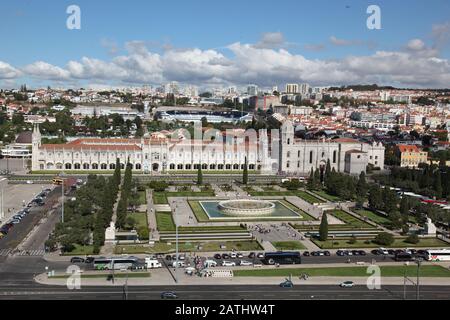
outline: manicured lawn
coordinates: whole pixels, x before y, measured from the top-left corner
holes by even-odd
[[[243,227],[239,226],[197,226],[195,227],[181,227],[180,226],[179,231],[185,233],[206,233],[210,232],[213,233],[234,232],[239,232],[246,231],[247,229]]]
[[[164,192],[154,192],[153,195],[153,203],[158,205],[159,204],[168,204],[168,199],[167,201],[166,193]]]
[[[120,272],[115,272],[114,277],[117,278],[147,278],[151,277],[151,274],[147,272],[130,272],[124,273]],[[107,278],[108,274],[109,276],[110,274],[109,270],[107,273],[99,274],[81,274],[81,278],[88,279]],[[49,277],[49,279],[65,279],[69,277],[71,275],[57,275]]]
[[[263,249],[257,241],[212,241],[210,242],[179,242],[179,251],[184,252],[204,252],[227,251],[235,250],[238,251],[258,251]],[[136,254],[159,253],[174,253],[177,247],[174,241],[170,245],[166,242],[157,242],[153,247],[146,245],[120,245],[116,246],[115,251],[116,254]],[[226,249],[221,249],[219,245],[225,245]],[[197,249],[199,245],[203,248],[201,250]]]
[[[83,246],[76,244],[75,247],[75,249],[69,252],[66,252],[62,255],[69,256],[74,256],[78,255],[80,256],[89,255],[93,254],[93,246],[91,245]]]
[[[302,220],[305,221],[315,221],[316,219],[305,212],[293,204],[286,200],[279,200],[279,202],[283,204],[283,205],[297,213],[298,213],[302,216]]]
[[[329,201],[334,202],[339,202],[343,200],[340,197],[336,196],[330,194],[325,191],[321,190],[322,191],[313,191],[313,193],[314,193]]]
[[[327,212],[327,214],[331,214],[340,220],[351,226],[355,229],[370,228],[374,228],[373,226],[367,223],[362,220],[355,217],[341,210],[335,210]]]
[[[146,192],[144,191],[138,191],[139,199],[138,205],[143,205],[147,203],[146,194]]]
[[[188,201],[189,204],[198,222],[207,222],[210,220],[209,217],[204,210],[198,201]]]
[[[292,224],[293,228],[297,230],[306,232],[308,231],[312,232],[313,231],[318,231],[319,229],[319,225],[304,225]],[[350,225],[345,225],[340,224],[342,225],[329,225],[328,229],[330,230],[328,231],[347,231],[356,230],[355,228]],[[364,230],[375,230],[371,227],[367,227],[369,228],[360,228],[356,229],[359,231]]]
[[[147,214],[148,213],[141,212],[138,212],[134,213],[127,213],[127,217],[132,217],[136,223],[136,230],[137,230],[141,227],[148,227]]]
[[[168,204],[168,202],[167,198],[172,197],[214,197],[215,195],[214,191],[212,190],[207,190],[209,191],[195,192],[190,191],[172,192],[154,192],[153,194],[153,198],[154,204]]]
[[[391,246],[382,246],[373,242],[372,239],[362,239],[357,240],[356,243],[352,244],[349,243],[349,238],[344,239],[340,239],[328,240],[324,242],[317,239],[312,239],[313,242],[323,249],[356,248],[376,248],[380,247],[395,248],[427,248],[440,247],[438,248],[450,247],[448,243],[436,238],[429,238],[421,239],[418,244],[412,244],[405,242],[405,238],[396,238],[394,242]],[[366,243],[367,240],[371,243]]]
[[[299,241],[282,241],[278,242],[272,242],[272,244],[276,249],[281,251],[288,250],[302,250],[306,249],[304,245]]]
[[[251,270],[234,270],[234,276],[243,277],[287,277],[290,275],[297,277],[303,274],[308,274],[309,276],[322,277],[366,277],[370,275],[367,271],[367,267],[333,267],[329,268],[303,268],[283,269]],[[403,277],[406,269],[407,276],[411,277],[415,277],[417,273],[417,266],[381,266],[381,277]],[[425,265],[420,268],[420,277],[450,277],[450,270],[440,266]]]
[[[157,225],[159,231],[175,231],[176,227],[173,218],[172,213],[168,212],[156,212],[155,214]]]
[[[296,195],[309,203],[313,204],[316,203],[323,203],[323,201],[316,197],[315,197],[308,193],[304,191],[298,191],[297,190]]]
[[[378,224],[385,226],[389,225],[390,223],[389,219],[387,217],[383,216],[371,211],[367,210],[357,210],[353,211],[360,215],[366,217],[370,220]]]

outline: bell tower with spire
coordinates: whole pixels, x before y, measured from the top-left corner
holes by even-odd
[[[41,134],[39,128],[39,124],[34,124],[33,128],[32,139],[32,170],[34,171],[39,170],[39,166],[38,159],[39,149],[41,146]]]

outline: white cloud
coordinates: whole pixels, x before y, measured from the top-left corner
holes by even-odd
[[[339,46],[346,46],[361,45],[362,43],[361,41],[357,40],[349,40],[336,38],[335,36],[331,36],[330,38],[330,42],[334,45]]]
[[[0,62],[0,79],[13,79],[19,77],[21,73],[20,71],[9,64],[5,62],[1,61]]]
[[[433,25],[432,30],[432,36],[435,42],[435,46],[440,47],[447,45],[450,40],[450,21],[442,24],[437,24]]]
[[[416,51],[423,50],[425,47],[425,43],[420,39],[413,39],[408,42],[407,47],[408,49]]]
[[[255,48],[264,49],[269,49],[282,47],[286,42],[284,36],[281,32],[269,32],[263,34],[260,41],[254,45]]]
[[[55,66],[43,61],[37,61],[22,68],[22,71],[28,75],[33,77],[46,79],[51,80],[70,80],[70,72],[62,68]]]
[[[108,60],[102,60],[90,57],[83,57],[79,60],[69,61],[65,67],[55,66],[43,61],[33,63],[22,68],[23,75],[45,80],[60,81],[74,84],[82,82],[102,85],[159,84],[169,81],[175,81],[200,85],[221,84],[245,85],[249,83],[256,83],[262,86],[268,86],[290,82],[308,82],[313,85],[339,85],[361,83],[374,83],[413,87],[447,87],[450,82],[450,65],[448,60],[440,58],[438,50],[429,47],[420,39],[414,39],[405,44],[402,51],[378,51],[371,55],[351,56],[339,59],[309,59],[300,54],[295,54],[284,48],[274,48],[273,45],[283,43],[282,38],[273,35],[266,36],[256,45],[237,42],[226,47],[232,54],[228,55],[213,49],[203,50],[198,48],[182,49],[169,48],[161,53],[151,52],[146,42],[134,41],[125,44],[127,54],[114,57]],[[18,78],[20,71],[4,62],[0,62],[0,78]]]

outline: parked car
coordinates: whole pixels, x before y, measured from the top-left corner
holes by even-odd
[[[230,256],[228,254],[224,253],[223,255],[222,253],[222,258],[225,259],[230,259]]]
[[[214,258],[218,260],[222,259],[222,258],[221,254],[216,254],[215,253]]]
[[[248,258],[253,259],[255,257],[255,253],[253,252],[251,252],[248,256]]]
[[[325,251],[323,252],[325,256],[329,256],[332,254],[328,251]]]
[[[303,256],[307,257],[310,256],[310,252],[308,251],[304,251],[303,254]]]
[[[231,261],[223,261],[222,264],[222,266],[227,267],[232,267],[236,266],[236,263]]]
[[[171,261],[172,260],[172,256],[170,255],[166,255],[165,259],[168,261]]]
[[[336,256],[345,256],[345,251],[341,250],[337,250],[336,254],[338,255]]]
[[[236,257],[237,255],[237,258],[242,258],[245,256],[241,253],[237,253]]]
[[[70,261],[72,263],[84,263],[85,261],[86,260],[80,257],[72,257]]]
[[[367,254],[364,250],[359,250],[358,253],[359,251],[359,255],[364,256],[368,255]]]
[[[253,263],[248,261],[242,260],[241,260],[239,265],[242,266],[252,266],[253,264]]]
[[[293,288],[293,282],[289,280],[287,280],[285,281],[281,283],[280,282],[280,287],[285,288]]]
[[[352,281],[344,281],[346,282],[342,282],[339,286],[342,288],[352,288],[354,286],[354,282]]]
[[[264,258],[264,253],[258,253],[257,256],[257,258],[261,259]]]
[[[14,219],[9,222],[10,223],[15,224],[19,224],[20,222],[20,220]]]
[[[176,293],[174,292],[162,292],[161,295],[161,299],[177,299],[178,297]]]
[[[178,267],[176,266],[181,267],[186,267],[186,263],[183,261],[178,261],[178,263],[177,263],[176,259],[174,262],[173,260],[172,267]]]
[[[88,257],[85,259],[85,263],[88,264],[93,263],[95,259],[94,257]]]
[[[207,268],[215,267],[217,266],[217,262],[213,260],[207,260],[204,262],[204,266]]]
[[[233,252],[230,254],[231,259],[232,258],[233,259],[237,258],[237,253]]]

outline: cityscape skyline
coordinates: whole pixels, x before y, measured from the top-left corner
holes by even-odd
[[[202,1],[186,4],[176,2],[174,10],[163,4],[148,4],[136,1],[128,6],[113,4],[106,6],[78,1],[81,13],[81,30],[66,29],[67,7],[73,3],[64,1],[54,6],[42,6],[26,1],[2,4],[2,11],[13,13],[0,22],[2,35],[10,39],[5,49],[0,52],[0,88],[14,88],[25,82],[31,87],[53,86],[71,88],[95,86],[125,87],[147,85],[155,86],[174,81],[184,84],[192,84],[204,88],[212,87],[245,86],[253,83],[261,87],[283,86],[287,83],[308,83],[313,86],[329,86],[374,83],[404,88],[445,88],[450,81],[449,44],[450,22],[445,14],[450,8],[446,1],[435,1],[433,6],[426,7],[422,1],[413,1],[402,11],[403,4],[378,1],[381,12],[382,30],[369,30],[366,25],[368,1],[347,1],[348,5],[321,1],[314,5],[286,0],[278,8],[289,7],[294,9],[273,13],[266,9],[271,3],[265,0],[257,5],[230,3],[228,9],[218,4],[207,4]],[[333,29],[322,24],[323,20],[330,21],[334,21]],[[419,15],[421,20],[410,21],[409,17]],[[245,20],[249,14],[261,19]],[[188,25],[181,23],[185,17],[190,17]],[[201,9],[206,6],[211,9],[211,14]],[[308,14],[294,15],[297,10]],[[222,23],[228,21],[227,28],[222,28]],[[39,37],[30,36],[30,30]],[[141,12],[149,12],[148,18]],[[174,22],[168,23],[169,16]]]

